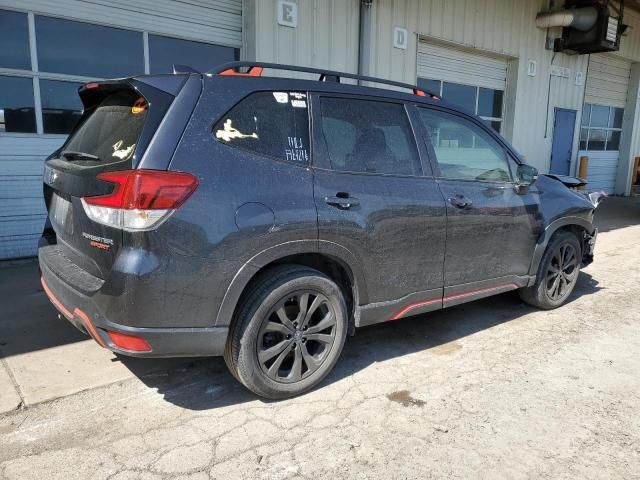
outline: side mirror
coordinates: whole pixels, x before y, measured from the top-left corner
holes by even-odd
[[[516,184],[519,189],[525,189],[535,182],[538,176],[538,171],[535,167],[525,164],[520,164],[517,169],[516,176]]]

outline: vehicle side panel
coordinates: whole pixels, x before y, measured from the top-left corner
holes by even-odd
[[[235,104],[250,92],[239,89],[235,78],[221,78],[216,81],[206,82],[202,97],[196,108],[170,166],[171,170],[187,171],[196,174],[201,184],[186,203],[153,235],[144,235],[145,240],[154,237],[171,261],[169,278],[179,279],[173,290],[190,305],[189,317],[202,326],[228,324],[231,316],[218,317],[218,310],[236,273],[258,253],[278,245],[301,241],[310,251],[317,251],[317,216],[313,198],[313,174],[307,166],[277,160],[228,146],[216,140],[212,133],[213,124]],[[182,271],[184,266],[197,268],[200,272]]]

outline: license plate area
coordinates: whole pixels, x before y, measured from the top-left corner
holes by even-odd
[[[59,228],[67,234],[73,234],[73,209],[71,201],[61,196],[57,193],[53,193],[52,197],[49,216],[51,222],[54,226]]]

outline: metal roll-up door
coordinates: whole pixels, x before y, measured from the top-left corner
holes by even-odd
[[[489,126],[500,133],[502,129],[507,72],[507,58],[490,56],[486,54],[437,45],[425,42],[420,42],[417,57],[417,68],[418,84],[426,90],[441,95],[444,100],[478,115]]]
[[[418,77],[495,89],[505,91],[506,85],[507,63],[505,59],[432,44],[424,42],[420,42],[418,50],[417,69]]]
[[[631,62],[610,55],[594,54],[590,58],[586,84],[584,105],[580,138],[580,149],[579,156],[589,156],[588,175],[588,190],[602,190],[613,194],[619,159],[620,138],[622,134],[622,119],[627,98],[631,66]]]

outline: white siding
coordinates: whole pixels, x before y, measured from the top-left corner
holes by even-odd
[[[0,140],[0,259],[30,256],[35,254],[38,240],[42,232],[46,216],[46,212],[42,195],[42,181],[43,159],[60,146],[63,141],[62,137],[36,137],[1,135]]]
[[[1,0],[2,7],[20,10],[28,10],[42,14],[94,23],[146,31],[154,33],[236,47],[242,47],[242,0]]]
[[[355,0],[306,0],[298,2],[298,27],[294,28],[278,25],[276,21],[277,0],[246,0],[245,5],[247,19],[251,24],[248,29],[246,59],[304,66],[311,66],[353,73],[357,71],[359,22],[359,2]]]

